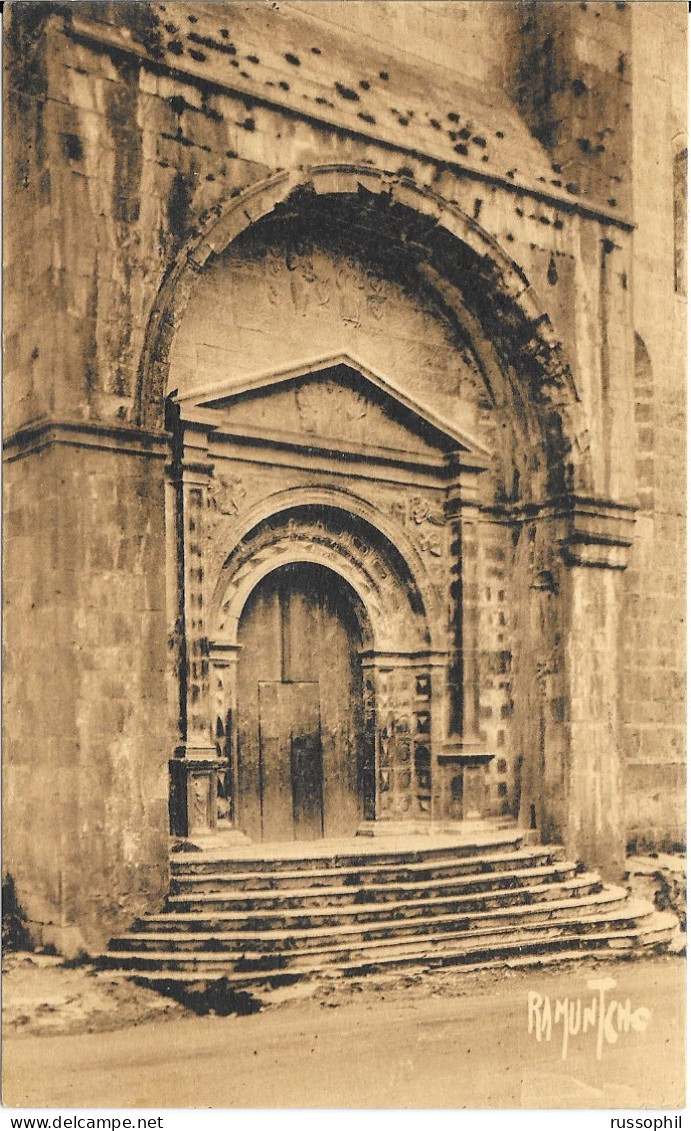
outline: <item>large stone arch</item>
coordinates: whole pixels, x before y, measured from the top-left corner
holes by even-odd
[[[210,604],[210,625],[226,639],[232,639],[246,597],[260,577],[288,561],[307,560],[322,564],[340,574],[359,596],[368,612],[374,636],[372,646],[379,648],[406,645],[402,639],[397,642],[391,640],[392,617],[388,628],[380,600],[379,612],[370,610],[368,595],[380,591],[382,578],[373,573],[369,561],[375,548],[379,549],[388,566],[399,597],[409,593],[411,610],[420,620],[420,626],[410,631],[408,644],[440,651],[448,645],[440,631],[439,594],[433,591],[425,574],[418,550],[408,538],[371,504],[351,492],[320,487],[301,487],[273,493],[250,509],[244,517],[242,526],[234,532],[235,545],[226,558],[216,578]],[[360,545],[356,529],[351,536],[354,552],[350,556],[308,536],[280,545],[281,524],[321,513],[338,516],[351,527],[354,520],[361,529]],[[261,564],[257,563],[256,534],[268,525],[274,526],[279,536],[274,544],[275,562],[264,548]],[[228,608],[224,610],[229,586],[235,584],[236,592]],[[245,579],[242,585],[236,582],[241,572]]]
[[[135,412],[138,423],[149,427],[161,423],[172,344],[198,277],[241,235],[277,210],[298,207],[307,210],[328,199],[355,201],[358,208],[376,208],[380,218],[414,220],[415,236],[403,250],[420,264],[419,277],[435,294],[439,303],[468,328],[492,356],[488,363],[495,385],[525,424],[527,448],[543,454],[545,469],[536,494],[562,495],[575,489],[586,493],[592,490],[586,427],[573,377],[564,350],[525,274],[493,237],[456,205],[410,179],[365,166],[327,165],[280,173],[246,188],[203,218],[203,235],[183,249],[170,269],[151,312],[138,378]]]
[[[236,642],[237,626],[248,595],[264,576],[283,565],[305,561],[324,566],[340,576],[358,596],[367,613],[372,632],[370,646],[380,651],[416,651],[430,647],[430,631],[422,599],[404,560],[392,544],[377,539],[375,529],[366,523],[353,524],[351,513],[333,508],[294,507],[276,512],[255,526],[238,544],[224,566],[212,606],[217,615],[215,626],[221,636],[231,644]]]
[[[603,832],[582,783],[582,766],[603,777],[617,797],[618,754],[611,737],[612,680],[602,681],[590,640],[606,639],[605,655],[615,646],[617,583],[611,573],[625,568],[630,535],[630,507],[603,498],[597,487],[585,416],[564,351],[525,274],[488,234],[458,207],[406,177],[392,176],[370,168],[338,165],[283,173],[248,188],[210,218],[203,236],[181,254],[162,289],[149,326],[138,391],[139,423],[152,427],[160,425],[164,395],[176,396],[169,374],[171,355],[187,313],[233,256],[241,260],[252,241],[297,220],[308,235],[313,225],[347,215],[355,238],[402,263],[410,289],[438,318],[460,329],[453,343],[469,339],[482,350],[488,398],[483,409],[492,420],[493,458],[502,453],[502,426],[515,427],[513,449],[488,493],[460,488],[447,515],[456,556],[447,623],[451,636],[445,660],[420,672],[407,671],[407,697],[419,676],[437,703],[446,699],[451,726],[444,727],[443,711],[436,711],[434,743],[447,765],[486,741],[482,720],[498,711],[505,720],[514,715],[513,687],[534,687],[540,671],[550,671],[549,691],[539,686],[539,712],[531,710],[525,696],[516,713],[527,725],[511,724],[524,768],[535,762],[535,773],[521,772],[544,799],[538,821],[546,837],[565,836],[568,843],[602,846],[601,860],[619,854],[620,828],[614,819]],[[560,719],[559,749],[553,743],[543,760],[531,721],[550,711]],[[542,633],[539,609],[545,593],[561,593],[558,618]],[[504,613],[493,604],[509,598],[514,612],[531,609],[523,636],[520,619],[505,633]],[[194,476],[207,474],[194,458],[188,469],[190,498],[200,507],[206,486],[193,484]],[[201,726],[188,730],[185,748],[192,766],[205,741]],[[204,634],[189,653],[204,692]],[[229,654],[221,637],[218,655],[210,655],[218,685]],[[447,812],[445,778],[439,773],[436,812]],[[260,381],[277,371],[273,357],[266,372],[247,370],[242,376]],[[591,672],[601,697],[581,691]],[[233,303],[232,287],[222,295],[221,311]],[[504,474],[512,462],[516,474],[512,485]],[[287,358],[287,364],[304,364],[304,355]],[[209,451],[201,440],[198,455],[206,459]],[[192,702],[192,722],[202,718]],[[377,372],[366,355],[361,364]],[[489,684],[491,703],[481,697]]]

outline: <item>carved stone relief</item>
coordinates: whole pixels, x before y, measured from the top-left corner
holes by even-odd
[[[294,311],[301,318],[307,317],[313,307],[319,308],[328,305],[331,299],[331,290],[326,279],[319,272],[315,264],[314,258],[309,250],[305,250],[301,253],[290,251],[286,254],[285,262],[290,274],[290,290]]]
[[[345,438],[360,438],[360,430],[348,426],[366,419],[370,408],[370,403],[364,395],[344,388],[336,383],[323,381],[318,383],[304,384],[295,390],[295,397],[301,424],[305,431],[314,434],[328,434],[333,431],[334,421],[338,422],[339,433]]]
[[[262,475],[251,474],[248,468],[229,471],[226,465],[222,464],[215,471],[209,487],[206,520],[205,556],[205,572],[208,585],[213,588],[225,560],[237,544],[243,523],[243,516],[257,503],[285,484],[274,468]]]
[[[301,518],[280,516],[273,522],[269,519],[257,529],[249,540],[237,547],[223,572],[222,586],[225,592],[222,610],[227,613],[233,606],[233,594],[241,592],[251,576],[270,564],[300,559],[300,546],[308,556],[316,554],[353,584],[362,597],[377,634],[379,648],[424,648],[427,632],[424,620],[411,604],[414,597],[411,579],[399,576],[394,566],[383,555],[382,549],[374,547],[356,534],[343,528],[343,524],[327,511],[318,517],[306,507]],[[223,614],[218,628],[222,632],[227,629]]]
[[[376,268],[330,248],[323,242],[296,239],[283,243],[274,237],[248,258],[227,256],[225,270],[228,287],[233,293],[233,303],[228,308],[235,310],[239,325],[257,326],[259,313],[265,318],[267,308],[273,311],[273,323],[285,341],[291,318],[301,324],[308,318],[328,323],[329,335],[354,331],[380,336],[383,324],[387,327],[386,341],[398,349],[410,342],[411,372],[436,373],[448,392],[460,393],[476,399],[485,387],[481,369],[471,350],[460,346],[437,309],[407,294],[404,288]]]
[[[189,778],[189,790],[191,794],[191,804],[190,823],[193,828],[206,828],[209,824],[209,780],[207,776],[193,774]]]
[[[219,473],[211,482],[209,493],[210,508],[217,511],[223,515],[238,515],[241,510],[241,505],[247,494],[247,490],[240,476],[226,473]]]
[[[429,748],[431,723],[430,679],[428,673],[406,666],[377,672],[376,721],[379,774],[379,788],[380,814],[384,819],[408,818],[429,815],[431,811],[431,757]]]
[[[405,529],[420,552],[423,565],[434,587],[437,599],[443,603],[450,582],[452,567],[449,546],[449,531],[438,494],[428,496],[409,490],[407,498],[382,499],[380,504],[385,512]]]
[[[432,504],[429,499],[424,498],[419,495],[413,495],[408,501],[408,506],[410,518],[418,526],[426,522],[436,526],[445,526],[445,521],[443,511]]]

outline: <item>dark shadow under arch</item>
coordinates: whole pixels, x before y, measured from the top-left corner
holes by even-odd
[[[303,184],[294,187],[280,174],[240,195],[195,250],[191,247],[170,272],[152,315],[139,377],[137,417],[142,425],[160,419],[171,343],[199,271],[233,241],[244,240],[263,223],[292,223],[297,231],[314,232],[321,225],[359,254],[374,247],[393,277],[408,281],[418,296],[428,294],[441,316],[453,322],[461,343],[468,335],[459,311],[466,309],[497,357],[499,378],[533,464],[541,452],[542,471],[535,468],[520,489],[523,500],[590,489],[592,477],[581,410],[570,368],[548,318],[530,290],[529,282],[514,262],[475,222],[431,191],[372,170],[339,166],[306,170]],[[329,191],[322,189],[321,177],[328,177]]]

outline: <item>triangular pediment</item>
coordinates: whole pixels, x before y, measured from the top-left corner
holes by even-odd
[[[461,451],[484,462],[488,453],[480,446],[438,420],[429,412],[414,403],[405,394],[345,354],[285,372],[257,378],[239,385],[211,390],[180,399],[183,416],[201,417],[216,428],[239,430],[255,436],[300,443],[308,447],[327,446],[337,450],[340,446],[422,457]]]

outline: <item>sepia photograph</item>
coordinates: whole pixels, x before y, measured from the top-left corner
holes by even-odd
[[[3,424],[2,1096],[8,1128],[229,1127],[237,1111],[268,1110],[276,1121],[312,1109],[386,1111],[459,1112],[454,1127],[493,1112],[565,1120],[571,1110],[600,1109],[603,1127],[679,1128],[686,1103],[686,779],[687,5],[685,0],[47,0],[11,0],[3,9]],[[17,1117],[37,1108],[56,1114],[43,1123]]]

